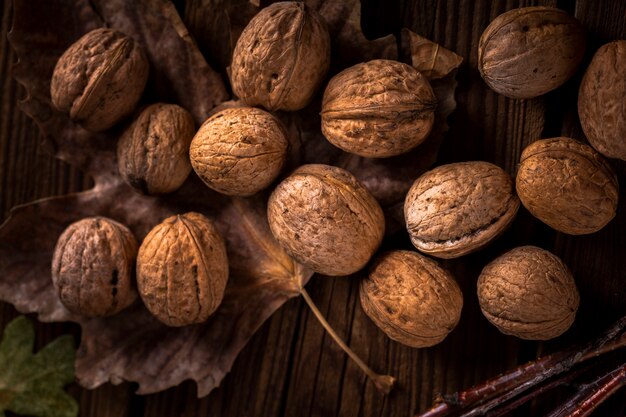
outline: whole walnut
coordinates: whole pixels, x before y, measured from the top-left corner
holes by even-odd
[[[55,66],[51,82],[51,96],[53,105],[60,111],[68,113],[71,119],[91,131],[100,131],[108,129],[127,116],[131,114],[140,98],[148,78],[149,65],[146,57],[139,46],[132,38],[112,29],[100,28],[87,33],[65,51]]]
[[[504,232],[511,224],[518,210],[520,203],[514,191],[512,178],[503,170],[494,164],[481,161],[448,164],[438,167],[425,173],[416,180],[407,194],[404,205],[404,211],[406,226],[413,244],[420,251],[442,258],[455,258],[475,251],[485,246]]]
[[[216,311],[223,298],[228,278],[228,262],[225,244],[217,229],[209,219],[198,213],[191,212],[181,215],[171,216],[156,226],[148,233],[140,247],[137,262],[137,280],[139,292],[144,303],[148,309],[155,317],[168,326],[182,326],[206,321],[210,315]]]
[[[378,203],[365,187],[359,183],[353,175],[347,171],[336,167],[318,164],[302,165],[279,184],[269,198],[268,207],[268,220],[271,231],[277,240],[293,258],[313,271],[332,276],[348,275],[362,269],[380,245],[383,237],[385,224],[382,210]]]
[[[314,10],[303,2],[288,1],[275,3],[261,10],[245,27],[234,48],[231,69],[231,79],[233,91],[242,101],[251,106],[261,105],[269,110],[300,110],[308,104],[324,79],[330,63],[330,38],[323,18]]]
[[[378,158],[394,156],[407,152],[423,142],[430,133],[434,122],[437,100],[427,79],[413,67],[396,61],[380,59],[358,64],[343,71],[332,78],[328,84],[324,93],[322,107],[322,132],[329,142],[345,151],[366,157]]]
[[[105,217],[89,217],[71,224],[59,237],[54,251],[52,263],[52,280],[60,300],[66,308],[74,313],[89,317],[114,315],[133,303],[137,297],[133,274],[137,250],[137,243],[131,231],[124,225]]]
[[[285,129],[280,121],[266,111],[250,107],[242,107],[223,110],[206,120],[194,137],[190,149],[191,163],[195,171],[206,185],[222,194],[244,196],[253,194],[269,186],[281,171],[287,156],[288,143]]]
[[[619,40],[604,45],[595,54],[581,82],[578,100],[578,108],[581,125],[585,134],[591,145],[601,153],[608,157],[626,160],[626,106],[624,102],[626,95],[626,40]]]
[[[188,152],[191,141],[195,132],[195,126],[192,117],[186,110],[179,106],[171,104],[154,104],[145,108],[127,129],[119,140],[117,148],[118,168],[123,179],[130,185],[146,194],[160,194],[172,192],[179,188],[187,178],[191,170]]]
[[[532,215],[556,230],[573,235],[589,234],[600,230],[615,216],[618,202],[618,184],[616,175],[608,162],[591,147],[569,138],[560,137],[536,141],[523,150],[516,179],[516,189],[522,203]]]
[[[548,7],[525,7],[511,10],[499,16],[490,23],[481,36],[478,48],[478,67],[482,77],[489,87],[498,93],[511,98],[534,98],[555,89],[567,81],[576,71],[584,56],[586,41],[585,31],[578,20],[559,9]]]
[[[485,317],[503,333],[531,340],[547,340],[558,336],[566,331],[574,321],[579,302],[579,295],[573,277],[565,264],[557,257],[548,251],[532,246],[522,246],[514,249],[495,259],[482,270],[477,283],[477,289],[480,306]]]
[[[450,273],[443,269],[434,261],[416,252],[399,250],[382,254],[375,261],[368,276],[360,284],[360,298],[363,309],[373,322],[392,339],[409,346],[417,348],[432,346],[440,342],[454,329],[460,318],[463,302],[462,293]]]

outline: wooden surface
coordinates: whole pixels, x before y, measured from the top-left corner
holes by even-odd
[[[417,350],[392,342],[369,321],[359,306],[356,279],[313,279],[306,288],[334,328],[373,369],[399,377],[399,386],[388,398],[379,394],[327,335],[300,298],[291,300],[260,329],[238,358],[222,386],[206,398],[196,399],[195,385],[191,382],[155,395],[135,396],[133,384],[106,385],[90,392],[75,385],[69,388],[80,402],[81,416],[107,417],[126,416],[407,416],[429,407],[436,392],[449,393],[471,385],[537,356],[588,336],[626,312],[626,199],[623,191],[618,218],[600,232],[589,236],[571,237],[556,233],[521,210],[512,228],[501,239],[482,252],[444,263],[456,276],[466,298],[461,322],[451,335],[435,348]],[[590,43],[584,66],[598,46],[612,40],[626,38],[626,1],[617,0],[540,1],[442,0],[403,2],[398,0],[382,6],[368,0],[363,11],[366,34],[382,35],[406,26],[462,55],[466,61],[458,74],[457,109],[450,120],[451,126],[441,151],[439,163],[478,159],[494,162],[513,174],[522,148],[537,138],[565,135],[584,140],[576,113],[577,88],[582,71],[563,87],[539,99],[519,101],[505,99],[488,90],[480,78],[476,65],[476,49],[480,35],[491,19],[510,8],[540,4],[561,7],[579,18],[588,30]],[[555,252],[572,268],[583,300],[575,324],[566,335],[550,343],[523,342],[501,334],[481,316],[475,295],[475,281],[482,267],[506,249],[523,244],[535,244]],[[2,1],[0,52],[0,220],[5,220],[11,207],[34,199],[88,188],[91,182],[74,169],[50,157],[40,145],[41,137],[35,124],[19,111],[17,103],[23,92],[11,77],[12,52],[5,38],[11,22],[11,1]],[[41,346],[60,334],[70,332],[79,335],[79,329],[73,324],[37,324],[37,346]],[[623,389],[594,416],[626,416],[626,394]],[[562,397],[562,392],[523,410],[520,415],[541,415]],[[0,304],[0,331],[17,313],[11,305]],[[183,16],[192,17],[202,1],[182,2]],[[626,164],[612,160],[624,190],[626,186]]]

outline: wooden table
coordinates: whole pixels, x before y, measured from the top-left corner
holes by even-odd
[[[444,263],[456,275],[466,299],[460,324],[442,344],[430,349],[411,349],[389,340],[364,314],[358,302],[357,281],[344,278],[312,280],[306,288],[335,329],[373,369],[397,376],[400,384],[389,397],[381,396],[325,332],[300,298],[289,301],[256,334],[238,358],[222,386],[203,399],[196,399],[195,384],[188,382],[159,394],[135,396],[133,384],[106,385],[91,391],[72,385],[69,390],[78,399],[82,416],[102,417],[125,416],[335,416],[409,416],[430,406],[434,395],[464,388],[543,354],[587,337],[626,312],[626,195],[620,192],[622,202],[616,219],[607,227],[594,235],[573,237],[557,233],[535,220],[522,208],[513,226],[502,239],[479,253]],[[368,34],[382,35],[405,26],[464,56],[465,62],[458,74],[457,109],[450,120],[451,128],[442,147],[438,163],[468,160],[484,160],[496,163],[514,175],[522,148],[537,138],[564,135],[584,140],[577,117],[576,98],[582,70],[562,88],[535,100],[509,100],[490,91],[481,80],[476,65],[478,38],[493,17],[511,8],[541,4],[561,7],[581,20],[589,32],[590,44],[584,66],[598,46],[612,40],[626,38],[626,0],[533,1],[437,0],[406,2],[398,0],[378,6],[368,1],[363,10]],[[526,342],[500,334],[480,313],[475,294],[475,281],[482,267],[505,249],[522,244],[534,244],[556,252],[571,268],[576,278],[582,300],[575,325],[566,335],[548,343]],[[2,2],[2,36],[0,40],[0,220],[6,219],[12,206],[39,198],[88,188],[91,181],[72,168],[52,158],[40,146],[41,135],[33,122],[20,112],[17,103],[24,90],[11,78],[12,52],[5,38],[11,23],[11,1]],[[69,332],[80,335],[76,324],[37,324],[37,344],[39,348],[60,334]],[[623,390],[593,415],[610,417],[626,415],[626,394]],[[564,396],[560,392],[524,410],[521,415],[541,415]],[[12,306],[3,303],[0,312],[0,330],[18,313]],[[191,1],[179,4],[188,20],[203,1]],[[623,191],[626,187],[626,164],[613,160]]]

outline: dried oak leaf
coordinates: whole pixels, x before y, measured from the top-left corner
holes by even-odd
[[[0,298],[15,305],[20,312],[36,312],[43,321],[76,321],[83,327],[82,338],[76,361],[76,375],[82,385],[93,388],[105,382],[136,381],[139,385],[139,393],[155,392],[174,386],[189,378],[198,382],[198,396],[205,396],[218,385],[247,341],[266,319],[289,298],[297,295],[311,274],[286,255],[272,237],[266,222],[264,202],[261,198],[229,199],[211,192],[193,175],[176,194],[158,198],[139,195],[122,181],[117,171],[114,149],[119,130],[92,135],[50,106],[49,82],[53,67],[63,50],[84,32],[105,25],[130,34],[147,49],[152,73],[147,91],[156,96],[147,98],[177,102],[187,108],[198,122],[203,120],[214,106],[226,98],[225,88],[217,74],[212,72],[195,46],[171,3],[164,0],[112,0],[106,1],[16,0],[10,41],[19,59],[14,70],[17,80],[26,88],[27,96],[20,104],[22,109],[38,123],[58,157],[80,168],[94,177],[96,187],[85,192],[42,200],[14,208],[9,219],[0,227]],[[215,314],[204,324],[179,328],[166,327],[153,318],[140,303],[110,318],[88,319],[74,315],[65,309],[56,297],[50,276],[50,264],[56,240],[66,226],[83,217],[97,215],[109,217],[128,225],[139,240],[164,217],[192,209],[214,218],[226,241],[230,260],[230,278],[223,303]]]

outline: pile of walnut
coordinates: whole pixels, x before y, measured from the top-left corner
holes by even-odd
[[[565,137],[537,140],[523,151],[515,181],[502,168],[484,161],[459,162],[436,167],[415,180],[405,199],[404,210],[407,231],[417,251],[390,251],[371,261],[383,241],[385,224],[382,208],[372,194],[345,169],[317,164],[300,166],[275,185],[285,166],[289,144],[285,127],[270,111],[296,111],[306,106],[325,83],[330,59],[330,40],[323,18],[303,3],[280,2],[263,9],[245,28],[235,47],[231,66],[233,91],[246,106],[216,112],[197,131],[187,110],[173,104],[153,104],[139,111],[118,142],[119,170],[123,178],[140,192],[151,194],[170,193],[182,185],[192,169],[210,189],[232,196],[249,196],[275,184],[266,210],[271,233],[292,257],[315,272],[332,276],[351,275],[370,264],[368,276],[359,284],[362,309],[391,338],[412,347],[431,346],[443,340],[459,321],[464,298],[453,276],[427,255],[447,259],[473,253],[494,241],[511,225],[521,204],[533,215],[559,232],[585,235],[602,229],[616,214],[619,184],[610,165],[593,147]],[[228,262],[224,242],[210,219],[194,212],[166,218],[138,246],[128,227],[106,218],[87,218],[71,225],[59,239],[52,264],[52,277],[63,305],[79,315],[98,316],[114,314],[133,303],[138,293],[150,312],[168,326],[181,326],[205,321],[220,305],[228,279]],[[427,139],[433,125],[437,101],[428,80],[411,66],[394,61],[374,60],[348,68],[327,81],[321,109],[322,131],[329,142],[347,152],[370,158],[384,158],[408,152]],[[532,98],[559,87],[575,73],[585,50],[585,33],[577,20],[556,8],[534,7],[511,10],[493,20],[480,39],[478,66],[487,85],[510,98]],[[572,324],[580,301],[575,282],[566,265],[552,253],[536,247],[525,246],[510,250],[487,265],[478,278],[478,296],[484,316],[502,332],[526,339],[548,339],[560,335]],[[51,87],[53,104],[89,130],[109,129],[132,114],[148,76],[148,61],[138,45],[129,37],[109,29],[98,29],[83,36],[63,54],[55,69]],[[589,67],[580,87],[579,109],[582,126],[592,145],[606,156],[626,159],[626,79],[626,40],[602,46]]]

